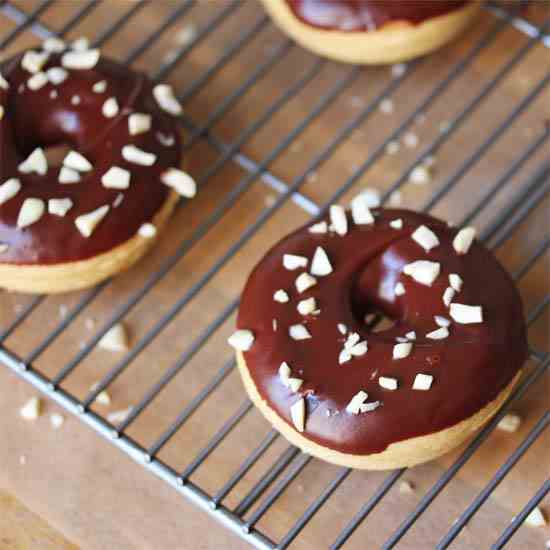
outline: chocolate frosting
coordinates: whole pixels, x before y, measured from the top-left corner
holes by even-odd
[[[152,95],[153,84],[145,75],[134,71],[113,60],[102,58],[92,70],[68,70],[69,77],[59,85],[49,83],[34,92],[26,84],[31,74],[21,67],[21,54],[1,66],[0,72],[9,83],[9,90],[0,89],[0,105],[4,106],[5,114],[0,123],[0,184],[11,178],[18,178],[23,186],[16,196],[0,206],[0,241],[10,247],[0,255],[0,262],[15,264],[52,264],[83,260],[108,251],[133,237],[143,223],[151,221],[167,199],[170,189],[160,181],[160,174],[168,168],[178,166],[180,159],[180,141],[176,119],[162,111]],[[81,180],[73,184],[59,184],[58,179],[60,166],[50,166],[46,175],[20,173],[17,167],[37,147],[47,148],[64,144],[85,156],[93,164],[93,170],[81,174]],[[53,198],[70,198],[75,206],[63,217],[45,213],[36,223],[23,229],[17,228],[16,221],[23,201],[30,197],[46,200]],[[106,204],[112,205],[110,210],[88,239],[80,233],[74,223],[77,216],[93,211]],[[130,188],[122,190],[103,187],[101,178],[114,165],[131,172]],[[121,157],[122,146],[132,144],[158,157],[153,166],[143,166],[127,162]],[[134,112],[152,114],[152,125],[149,131],[133,136],[129,135],[128,116]],[[119,111],[115,117],[107,118],[102,113],[103,102],[112,97],[117,99]],[[60,54],[52,54],[42,70],[61,66]],[[106,91],[96,94],[91,87],[103,79],[107,82]],[[124,197],[119,207],[112,206],[120,192]],[[73,104],[74,97],[79,97],[79,104]]]
[[[490,251],[476,240],[466,255],[458,255],[451,244],[457,230],[430,216],[403,210],[380,209],[375,212],[375,224],[355,226],[349,218],[350,231],[342,237],[333,233],[313,234],[304,227],[291,234],[273,247],[251,273],[243,293],[238,319],[238,328],[251,330],[255,337],[252,347],[244,355],[249,372],[261,396],[278,415],[293,427],[289,409],[300,395],[306,398],[305,437],[326,447],[345,453],[364,455],[384,451],[391,443],[443,430],[471,416],[493,400],[513,379],[528,354],[521,300],[514,283]],[[452,320],[442,298],[451,273],[460,274],[464,285],[452,301],[463,304],[483,306],[483,322],[476,324],[451,323],[447,339],[430,341],[424,335],[437,329],[435,314]],[[303,269],[291,271],[283,268],[283,254],[301,255],[311,259],[318,245],[325,250],[333,268],[332,274],[317,278],[317,285],[299,295],[294,282]],[[340,365],[337,359],[346,339],[337,328],[339,322],[368,342],[367,354]],[[404,265],[419,260],[440,262],[441,272],[430,287],[420,284],[402,272]],[[361,389],[368,393],[368,402],[381,401],[379,409],[355,415],[346,412],[346,406]],[[440,244],[427,252],[410,236],[420,224],[427,225],[439,238]],[[417,332],[411,355],[395,361],[391,355],[397,339],[410,331]],[[363,319],[370,312],[381,312],[396,323],[390,328],[377,332],[370,331]],[[289,364],[293,376],[304,380],[297,395],[286,387],[277,374],[282,361]],[[296,310],[297,302],[312,296],[316,299],[320,314],[303,316]],[[306,325],[312,339],[296,341],[289,337],[289,326],[299,323]],[[412,390],[413,382],[417,373],[433,375],[433,384],[428,391]],[[394,391],[384,389],[377,384],[379,376],[397,378],[400,387]],[[290,296],[289,303],[278,303],[272,298],[277,289],[284,289]],[[404,221],[402,229],[393,229],[388,222],[400,218]],[[405,294],[396,297],[394,289],[397,282],[404,284]]]
[[[396,21],[405,21],[412,24],[418,24],[428,19],[449,13],[467,4],[467,0],[409,0],[405,1],[395,0],[286,0],[294,15],[304,23],[317,28],[328,30],[351,31],[366,31],[379,29],[385,24]]]

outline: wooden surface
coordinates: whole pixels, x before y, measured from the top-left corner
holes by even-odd
[[[245,544],[71,416],[56,433],[50,428],[47,415],[58,408],[48,403],[45,415],[34,424],[22,422],[16,410],[35,392],[8,370],[0,367],[0,465],[0,484],[82,548],[245,548]],[[248,272],[271,244],[309,218],[296,204],[288,201],[111,385],[112,407],[92,406],[99,415],[135,404],[232,300],[237,297]],[[156,249],[140,265],[109,284],[35,362],[35,368],[52,377],[111,316],[213,213],[247,173],[229,161],[201,187],[199,197],[179,210]],[[496,21],[486,13],[467,35],[421,64],[393,96],[394,114],[375,112],[306,181],[301,191],[319,203],[327,200],[449,70]],[[273,201],[276,193],[256,179],[226,216],[214,226],[126,317],[134,345],[199,280]],[[493,433],[398,546],[416,550],[432,547],[531,429],[548,405],[547,380],[539,382],[514,407],[525,420],[517,434]],[[342,199],[342,204],[363,187],[388,189],[417,154],[439,135],[441,125],[456,116],[524,43],[525,36],[507,28],[412,128],[420,142],[416,150],[403,147],[397,156],[383,155]],[[539,45],[519,64],[438,153],[434,181],[426,186],[406,185],[402,190],[403,205],[420,209],[543,77],[547,53]],[[289,182],[301,175],[312,160],[392,79],[389,68],[366,69],[269,167],[275,175]],[[234,323],[231,316],[126,431],[143,446],[151,445],[232,355],[224,342]],[[434,214],[459,221],[543,128],[543,121],[550,116],[547,89],[436,207]],[[458,537],[454,549],[487,548],[548,475],[550,440],[542,436]],[[246,399],[237,374],[233,370],[161,451],[159,457],[177,470],[183,470]],[[288,88],[315,66],[316,58],[294,46],[214,125],[214,133],[230,143]],[[200,124],[286,39],[270,25],[184,104],[187,113]],[[243,144],[240,150],[260,162],[351,68],[326,62],[311,81]],[[376,548],[400,523],[459,453],[454,453],[439,461],[409,470],[404,476],[416,486],[412,495],[402,495],[395,486],[349,541],[349,548]],[[312,520],[291,547],[305,549],[326,547],[386,477],[384,473],[353,472]],[[248,414],[190,479],[210,493],[217,491],[270,430],[256,410]],[[339,471],[335,467],[312,461],[257,525],[269,536],[279,540]],[[246,27],[261,17],[261,10],[250,0],[193,51],[168,77],[178,90],[185,90],[189,82],[203,74]],[[83,293],[46,298],[6,341],[6,347],[25,358],[60,322],[62,312],[78,303]],[[547,230],[548,202],[542,202],[496,254],[512,273],[529,258]],[[104,52],[122,60],[177,4],[166,0],[145,8],[105,44]],[[154,71],[176,46],[178,32],[190,23],[200,28],[225,2],[201,2],[136,60],[137,68]],[[124,356],[95,349],[64,382],[63,388],[80,398]],[[545,155],[541,149],[473,221],[480,230],[490,225],[503,207],[521,191]],[[232,509],[269,470],[288,445],[279,438],[223,502]],[[548,252],[518,284],[528,312],[548,293]],[[93,39],[130,5],[121,1],[103,4],[70,33],[72,39],[84,33]],[[205,139],[191,148],[191,171],[199,181],[220,155]],[[0,328],[7,327],[32,297],[5,293],[0,295]],[[550,531],[522,526],[508,548],[543,548]],[[73,2],[58,2],[41,16],[42,21],[59,28],[79,6]],[[548,350],[548,314],[546,310],[528,334],[533,347]],[[37,41],[27,30],[1,55],[8,55]],[[14,27],[0,15],[0,37]],[[540,21],[545,14],[538,6],[529,17]],[[17,4],[28,11],[37,3],[23,0]],[[21,455],[28,456],[24,467],[18,462]]]

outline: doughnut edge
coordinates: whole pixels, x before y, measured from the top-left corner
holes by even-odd
[[[236,352],[237,365],[246,391],[251,400],[264,416],[289,442],[308,454],[330,463],[357,469],[376,470],[387,470],[405,467],[409,467],[429,461],[449,452],[467,440],[497,413],[521,377],[522,369],[518,371],[510,383],[494,399],[473,415],[444,430],[430,434],[392,443],[383,452],[367,455],[346,454],[318,444],[301,435],[284,420],[262,399],[250,374],[242,352]]]
[[[461,33],[476,15],[483,3],[476,1],[452,12],[429,19],[417,25],[412,25],[406,22],[395,22],[375,31],[346,32],[318,29],[301,22],[293,13],[285,1],[271,0],[261,0],[264,8],[278,27],[303,47],[319,55],[341,62],[359,64],[388,64],[406,61],[438,49]]]

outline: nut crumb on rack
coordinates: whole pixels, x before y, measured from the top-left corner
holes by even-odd
[[[54,413],[50,414],[50,423],[53,429],[59,429],[63,424],[65,420],[65,419],[61,414],[57,413]]]
[[[393,101],[389,98],[384,98],[380,103],[379,108],[382,113],[387,114],[392,114],[394,111],[394,105]]]
[[[422,185],[429,184],[432,180],[431,169],[427,166],[423,164],[419,164],[412,169],[409,175],[408,180],[410,182],[417,185]]]
[[[512,433],[516,432],[520,428],[522,420],[518,414],[514,413],[508,413],[504,415],[497,425],[497,429],[507,432]]]
[[[149,239],[150,239],[156,236],[157,232],[157,230],[155,226],[151,223],[145,223],[140,226],[140,227],[138,231],[138,235],[144,238]]]
[[[414,492],[414,485],[410,482],[407,480],[402,480],[399,484],[399,492],[402,494],[413,494]]]
[[[539,506],[535,506],[526,518],[525,521],[526,525],[533,527],[543,527],[547,525],[546,519],[540,507]]]
[[[407,65],[404,63],[399,63],[391,66],[391,75],[395,78],[401,77],[402,76],[406,73],[407,69]]]
[[[389,197],[389,205],[395,207],[400,206],[402,203],[402,194],[399,190],[395,190],[397,191],[392,192]]]
[[[107,415],[107,420],[112,424],[118,424],[125,421],[132,411],[134,406],[130,406],[125,409],[120,410],[112,412]]]
[[[419,139],[417,135],[415,133],[411,132],[407,132],[403,137],[403,141],[404,145],[408,148],[415,148],[417,147],[419,143]]]
[[[398,153],[400,149],[400,144],[397,140],[393,140],[389,142],[388,142],[385,148],[385,150],[386,154],[390,155],[394,155]]]
[[[101,338],[98,343],[98,347],[105,350],[116,352],[123,352],[128,350],[128,338],[127,331],[123,323],[119,322],[112,326]]]
[[[37,419],[41,415],[42,403],[39,397],[33,396],[22,406],[19,412],[21,417],[26,420],[33,421]]]

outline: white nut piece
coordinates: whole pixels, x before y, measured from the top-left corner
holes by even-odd
[[[21,63],[22,68],[29,72],[33,74],[37,73],[41,70],[48,60],[50,55],[48,52],[38,52],[31,50],[24,53]]]
[[[306,257],[297,255],[289,254],[283,254],[283,264],[284,268],[291,271],[299,268],[307,266],[308,260]]]
[[[128,118],[128,122],[129,134],[133,136],[145,133],[150,130],[152,122],[152,118],[150,114],[136,113],[131,113]]]
[[[502,419],[497,423],[497,429],[507,432],[512,433],[516,432],[519,428],[521,424],[521,417],[514,413],[509,413],[504,415]]]
[[[405,337],[409,340],[415,340],[416,338],[416,333],[415,331],[411,331],[407,333],[406,332]]]
[[[432,385],[433,381],[433,376],[421,373],[418,373],[415,377],[412,388],[413,390],[426,391],[430,389]]]
[[[380,376],[378,380],[379,385],[383,388],[392,391],[397,390],[398,386],[398,382],[396,378]]]
[[[294,340],[298,341],[310,339],[311,335],[305,326],[301,324],[297,324],[289,326],[289,336]]]
[[[116,116],[119,112],[119,107],[117,99],[115,97],[111,97],[104,102],[102,107],[102,111],[103,115],[107,118],[112,118]]]
[[[399,230],[403,228],[403,220],[400,218],[390,221],[389,225],[394,229],[395,229]]]
[[[311,267],[310,271],[312,275],[321,276],[325,276],[330,274],[333,270],[332,266],[328,257],[325,251],[322,247],[317,247],[312,258]]]
[[[61,67],[52,67],[45,72],[50,83],[54,85],[58,85],[62,83],[67,79],[68,75],[67,71]]]
[[[133,145],[125,145],[122,149],[122,155],[124,159],[128,162],[139,165],[144,166],[152,166],[156,162],[157,158],[155,154],[147,152]],[[163,175],[162,179],[163,183],[166,183]]]
[[[45,175],[48,170],[48,166],[47,159],[42,148],[38,147],[28,156],[26,160],[19,164],[18,169],[20,172],[28,174],[31,173],[36,173],[40,175]]]
[[[450,307],[452,301],[455,295],[455,291],[452,287],[447,287],[443,295],[443,302],[446,307]]]
[[[308,228],[308,232],[314,234],[326,234],[328,230],[328,225],[326,221],[322,221],[315,224],[314,224]]]
[[[57,413],[52,413],[50,416],[50,423],[53,429],[59,429],[64,423],[65,419],[61,414]]]
[[[453,241],[453,247],[457,254],[461,255],[466,254],[469,250],[475,238],[476,234],[476,229],[472,227],[467,227],[460,230],[455,237]]]
[[[394,290],[394,294],[397,296],[401,296],[405,294],[406,292],[404,285],[400,282],[399,282],[395,285]]]
[[[80,174],[75,170],[72,169],[65,166],[62,166],[60,170],[58,180],[60,184],[70,184],[79,182],[81,178]]]
[[[379,190],[375,188],[366,188],[361,191],[357,197],[362,197],[369,209],[370,208],[378,208],[381,204],[381,194]]]
[[[66,48],[65,42],[57,37],[53,36],[46,39],[42,42],[42,50],[53,53],[59,53],[65,50]]]
[[[338,235],[343,236],[347,234],[348,230],[348,222],[345,210],[342,206],[338,205],[331,205],[329,211],[330,216],[331,224],[335,231]]]
[[[432,176],[430,168],[423,164],[421,164],[414,167],[410,173],[408,179],[412,183],[418,185],[424,185],[430,183],[432,180]]]
[[[410,494],[414,493],[414,487],[411,482],[410,483],[408,480],[404,480],[400,482],[399,487],[399,492],[402,494]]]
[[[413,344],[409,342],[399,343],[394,345],[392,353],[393,360],[397,360],[405,358],[410,355],[413,347]]]
[[[63,165],[68,168],[72,169],[78,172],[84,172],[91,171],[93,168],[92,164],[81,154],[79,152],[72,150],[65,157],[63,161]]]
[[[84,214],[80,216],[75,219],[75,224],[78,229],[83,236],[87,238],[91,236],[95,229],[104,218],[107,214],[110,208],[110,205],[104,205],[88,213]]]
[[[128,337],[126,329],[123,323],[116,323],[102,336],[98,343],[98,347],[105,350],[115,352],[124,352],[128,350]]]
[[[280,366],[278,371],[279,377],[283,383],[287,386],[288,386],[288,382],[291,376],[291,370],[289,366],[286,362],[282,362]]]
[[[309,315],[316,311],[317,307],[315,298],[311,297],[300,301],[297,305],[297,309],[300,314],[304,316]]]
[[[23,419],[31,421],[36,420],[40,416],[42,404],[40,399],[37,397],[31,397],[20,410],[20,415]]]
[[[104,187],[108,188],[121,189],[127,189],[130,184],[131,174],[128,170],[115,166],[111,166],[107,172],[102,176],[101,181]]]
[[[370,210],[370,206],[369,206],[372,202],[365,193],[361,193],[361,194],[355,197],[351,202],[351,210],[353,222],[357,225],[366,225],[373,224],[375,220]]]
[[[0,72],[0,89],[7,90],[9,89],[9,84]]]
[[[151,223],[143,223],[140,227],[138,231],[138,235],[143,238],[150,239],[155,237],[157,233],[157,228]]]
[[[451,323],[451,321],[446,318],[442,316],[437,315],[433,317],[436,323],[439,327],[449,327]]]
[[[303,432],[305,428],[305,402],[304,398],[300,398],[290,407],[291,418],[295,427],[298,432]]]
[[[440,263],[423,260],[419,260],[404,266],[403,271],[405,274],[410,276],[416,281],[427,286],[431,286],[440,273]]]
[[[302,293],[311,288],[317,284],[317,280],[307,272],[303,272],[296,278],[295,285],[298,292]]]
[[[457,274],[454,273],[449,275],[449,281],[451,288],[457,292],[460,292],[462,288],[463,284],[463,281],[461,277]]]
[[[80,51],[69,51],[62,55],[61,62],[62,66],[68,69],[85,70],[92,69],[98,63],[100,56],[100,51],[97,49],[90,49],[92,50]]]
[[[115,425],[125,421],[133,410],[133,406],[130,406],[125,409],[123,409],[109,413],[106,418],[111,424]]]
[[[73,201],[69,198],[56,198],[48,200],[48,212],[53,215],[61,216],[61,217],[65,216],[68,211],[73,207]]]
[[[102,80],[97,82],[92,86],[92,91],[95,93],[103,93],[106,91],[107,87],[107,82],[106,80]]]
[[[439,240],[436,234],[430,229],[426,225],[421,225],[415,230],[411,236],[413,240],[423,248],[427,252],[436,247],[440,244]]]
[[[157,103],[161,109],[175,116],[179,115],[184,111],[175,96],[171,86],[166,84],[157,84],[153,90],[153,95]]]
[[[361,406],[364,404],[368,397],[368,394],[364,390],[360,390],[357,394],[354,395],[346,407],[346,412],[356,415],[361,412]]]
[[[281,303],[286,303],[289,301],[289,297],[288,293],[284,290],[283,289],[279,289],[274,293],[273,297],[274,301]]]
[[[29,226],[37,222],[43,216],[45,209],[45,203],[41,199],[35,198],[26,198],[24,201],[19,212],[17,220],[17,227],[21,229]]]
[[[180,195],[186,198],[192,198],[196,195],[197,189],[196,183],[190,175],[183,171],[175,168],[170,168],[161,175],[161,181],[166,185],[172,188]]]
[[[228,339],[228,343],[235,349],[241,351],[248,351],[252,346],[254,342],[254,335],[252,331],[244,329],[239,329],[232,334]]]
[[[526,518],[525,521],[526,524],[531,527],[542,527],[547,525],[546,519],[541,509],[536,505]]]
[[[72,50],[79,51],[84,51],[88,50],[90,46],[90,42],[88,38],[84,36],[77,39],[72,42],[70,46]]]
[[[426,338],[436,340],[446,339],[449,335],[449,331],[447,327],[440,327],[440,328],[433,331],[427,334],[426,333]]]
[[[345,363],[351,360],[352,359],[352,355],[349,350],[345,349],[342,349],[340,353],[339,352],[338,362],[340,365]]]
[[[40,89],[45,86],[48,82],[48,78],[45,72],[37,72],[27,80],[27,85],[30,90],[35,91]]]
[[[0,185],[0,206],[14,197],[18,194],[21,188],[21,183],[19,179],[15,178],[10,178]]]
[[[451,303],[450,308],[450,314],[453,319],[458,323],[464,324],[483,323],[483,312],[481,306],[472,306],[463,304],[455,303]]]

